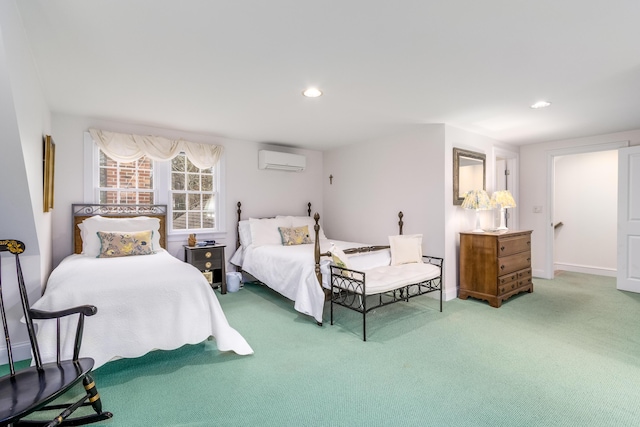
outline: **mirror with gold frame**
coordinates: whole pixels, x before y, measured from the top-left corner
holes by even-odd
[[[464,199],[465,193],[470,190],[482,189],[486,190],[486,154],[455,148],[453,148],[453,205],[461,205]]]

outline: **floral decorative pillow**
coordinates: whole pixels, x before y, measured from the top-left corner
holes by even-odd
[[[347,256],[344,251],[339,248],[338,249],[332,241],[329,251],[331,254],[332,260],[335,265],[341,268],[345,268],[350,269],[351,267]]]
[[[282,244],[286,246],[291,245],[309,244],[312,243],[309,234],[308,226],[304,226],[300,227],[278,227],[281,236]]]
[[[97,233],[101,246],[97,258],[111,257],[118,257],[138,255],[146,255],[155,253],[151,241],[152,241],[153,231],[148,230],[135,232],[99,231]]]

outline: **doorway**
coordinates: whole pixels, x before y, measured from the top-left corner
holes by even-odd
[[[617,217],[617,150],[628,145],[628,141],[609,143],[547,151],[547,198],[549,208],[547,212],[547,241],[544,278],[553,279],[556,267],[567,270],[614,277],[616,273]],[[615,164],[604,160],[607,156],[615,158]],[[588,161],[591,166],[586,167],[579,165],[583,161]],[[614,258],[603,263],[605,255]],[[613,196],[613,202],[604,200]],[[606,197],[601,199],[603,192],[607,192]],[[579,173],[584,173],[583,177],[575,176]],[[614,218],[611,225],[611,213]],[[564,218],[569,218],[570,223]]]
[[[554,202],[553,206],[554,242],[554,276],[559,271],[571,271],[612,277],[616,275],[618,180],[618,159],[617,150],[608,150],[558,156],[554,156]]]

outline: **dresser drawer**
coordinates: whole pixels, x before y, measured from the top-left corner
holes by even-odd
[[[529,241],[531,240],[529,235],[525,235],[521,236],[517,236],[513,237],[502,238],[498,240],[498,257],[508,256],[514,254],[527,251],[530,251],[531,242]]]
[[[498,284],[498,295],[503,295],[515,290],[521,287],[529,285],[532,281],[532,270],[529,268],[523,270],[517,271],[507,275],[499,277]]]
[[[517,272],[518,278],[518,282],[520,287],[528,285],[532,283],[532,272],[531,268],[529,268],[524,270]]]
[[[512,282],[513,282],[517,281],[518,277],[518,273],[514,272],[509,274],[498,277],[498,286],[510,284]]]
[[[530,265],[531,257],[530,252],[524,252],[513,255],[502,257],[497,260],[498,266],[498,273],[500,276],[521,270],[531,266]]]
[[[507,294],[511,292],[520,287],[518,281],[514,281],[507,284],[498,286],[498,292],[497,294],[498,296]]]

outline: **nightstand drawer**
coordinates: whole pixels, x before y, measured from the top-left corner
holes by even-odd
[[[219,258],[218,260],[196,261],[191,260],[190,264],[202,271],[206,270],[210,270],[214,268],[219,268],[220,263],[219,262]]]
[[[200,249],[191,250],[192,262],[196,263],[203,262],[214,261],[219,262],[222,258],[223,252],[217,248],[198,248]]]

